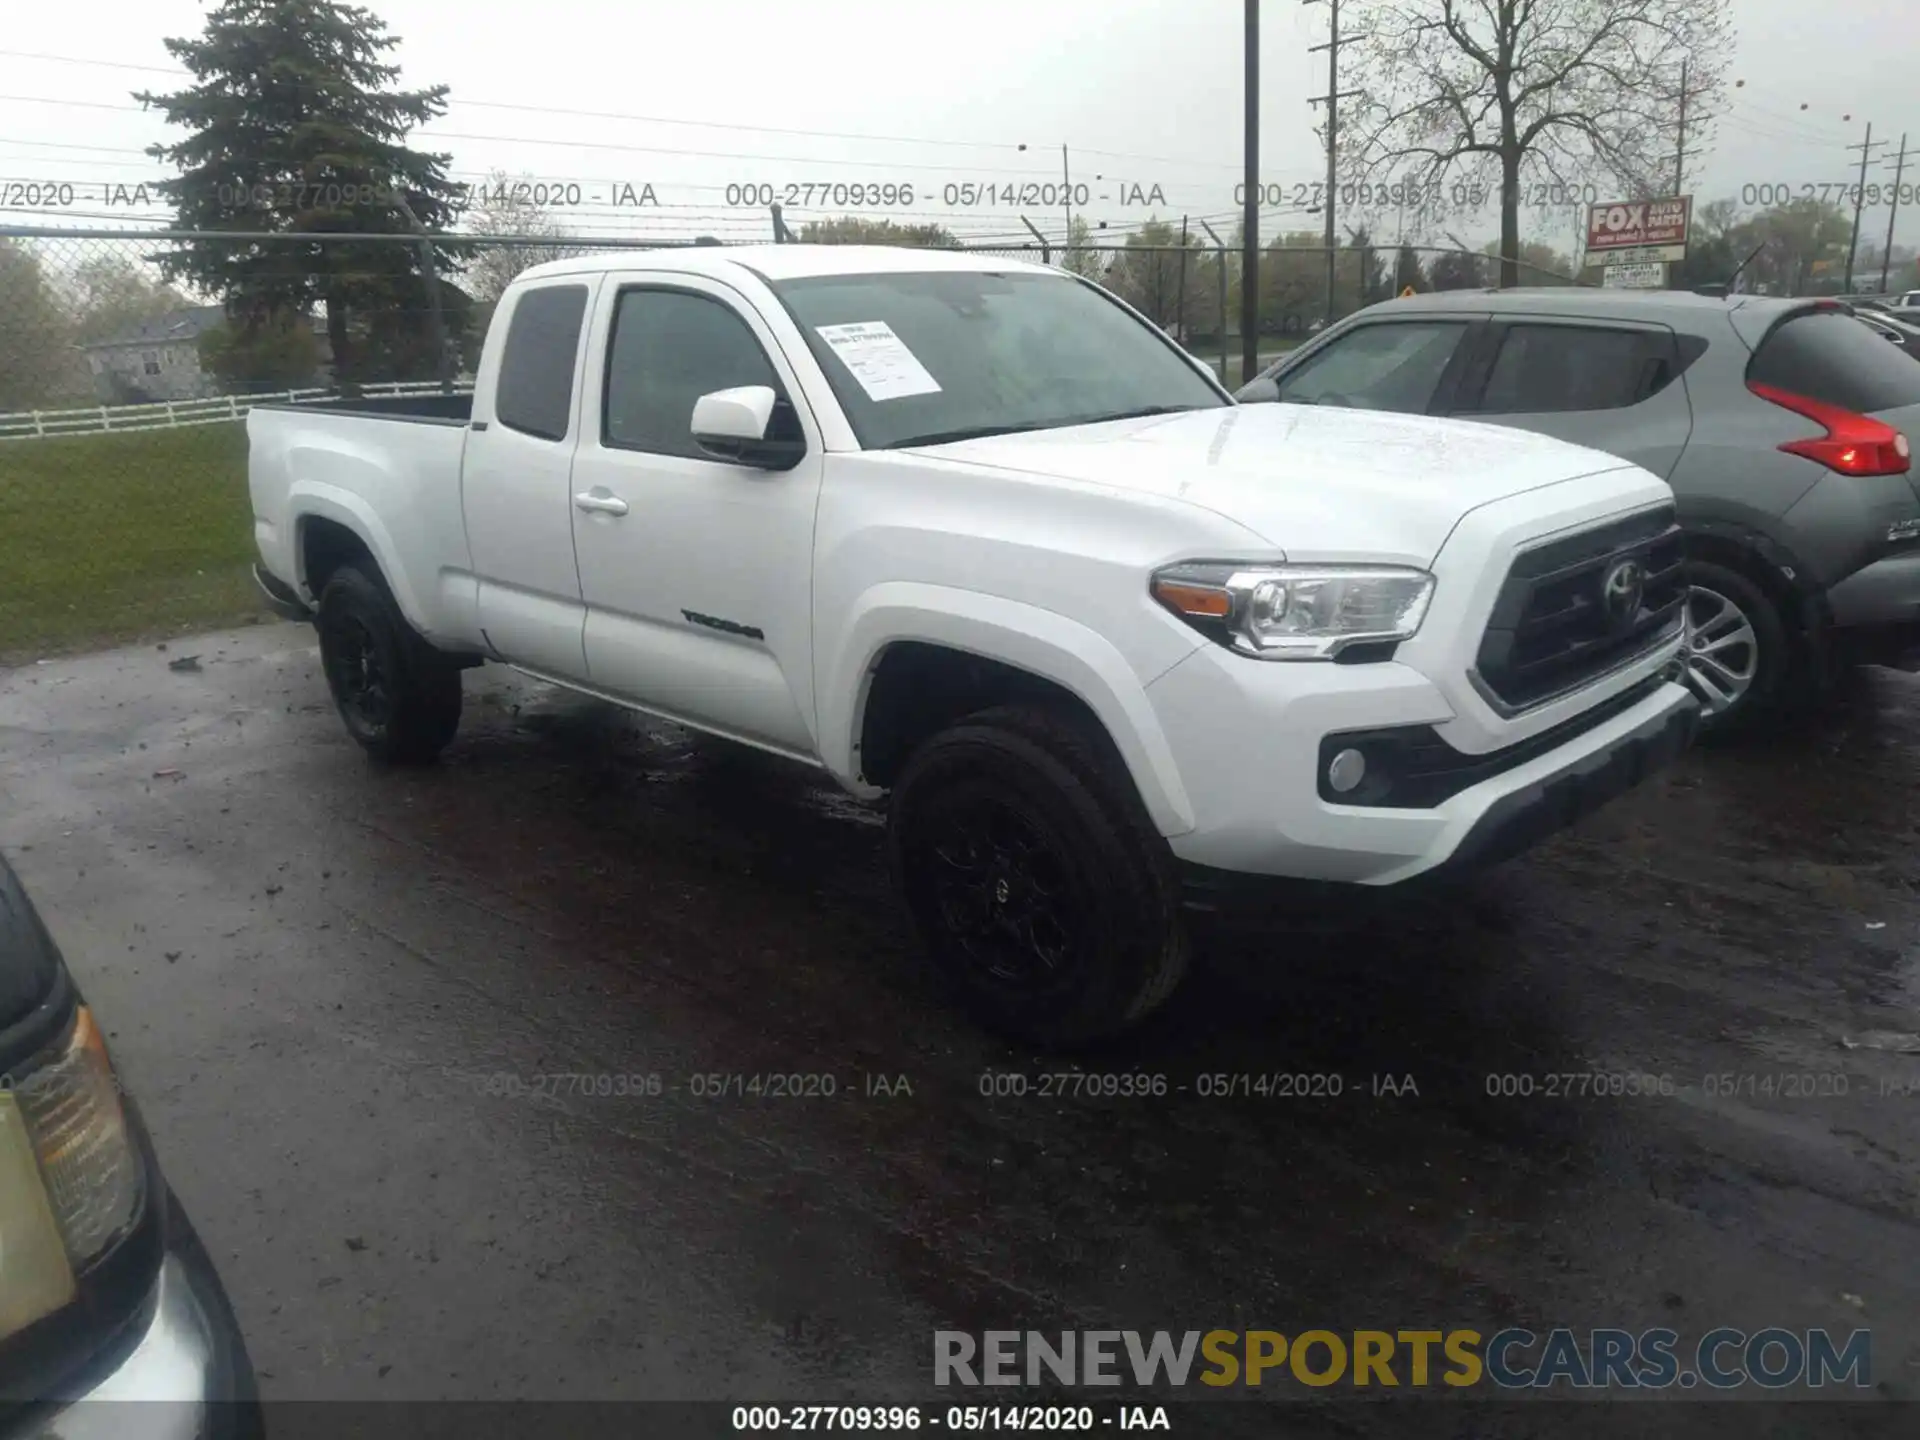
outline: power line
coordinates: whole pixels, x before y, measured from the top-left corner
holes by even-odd
[[[941,165],[902,161],[872,161],[801,155],[772,155],[749,152],[717,152],[694,150],[676,146],[651,146],[604,141],[550,139],[522,136],[483,135],[449,131],[430,131],[421,126],[411,133],[417,141],[462,140],[518,145],[539,145],[731,160],[752,160],[872,169],[901,169],[1005,175],[1022,174],[1053,176],[1053,170],[1013,169],[1002,167]],[[149,107],[51,97],[0,95],[0,101],[41,104],[150,114]]]
[[[1829,148],[1839,142],[1839,137],[1810,132],[1788,133],[1756,125],[1733,116],[1723,115],[1715,121],[1715,125],[1726,125],[1741,133],[1781,144],[1807,148]]]
[[[449,95],[450,104],[585,118],[626,120],[635,122],[809,137],[869,140],[878,142],[978,148],[1026,148],[1020,142],[943,139],[757,125],[735,122],[721,122],[498,101]],[[192,74],[183,67],[146,65],[43,53],[0,49],[0,56],[89,67],[117,69],[182,76]]]
[[[1801,128],[1826,130],[1837,141],[1844,132],[1830,121],[1815,120],[1811,115],[1805,113],[1793,114],[1778,112],[1756,102],[1743,93],[1733,93],[1729,103],[1735,107],[1744,107],[1773,122]]]
[[[1001,140],[967,140],[756,125],[739,122],[719,122],[479,99],[455,95],[450,104],[521,112],[803,137],[969,149],[1025,149],[1021,143]],[[1831,123],[1782,114],[1740,95],[1731,104],[1751,110],[1775,124],[1794,128],[1786,132],[1731,114],[1720,116],[1718,122],[1759,138],[1810,148],[1840,138]],[[184,76],[191,73],[178,66],[162,66],[0,48],[0,56],[84,67]],[[1235,162],[1166,156],[1076,146],[1082,153],[1118,159],[1210,169],[1240,170]],[[4,99],[131,111],[145,107],[42,97],[0,96]],[[562,143],[539,141],[520,142],[515,137],[459,136],[448,133],[447,137],[522,143]],[[803,157],[740,156],[744,158],[798,159]],[[1035,170],[999,173],[1052,173]],[[881,168],[888,162],[865,162]]]
[[[739,122],[722,122],[478,99],[455,94],[449,96],[449,106],[466,106],[582,118],[622,120],[630,122],[879,143],[904,144],[973,149],[1027,149],[1025,143],[1001,140],[968,140],[756,125]],[[186,76],[191,73],[180,67],[154,66],[41,53],[0,49],[0,56],[23,58],[73,65]],[[1114,158],[1202,168],[1239,168],[1229,162],[1116,151],[1092,147],[1076,147],[1084,153]]]

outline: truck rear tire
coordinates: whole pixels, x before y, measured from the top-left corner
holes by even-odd
[[[1166,1000],[1185,973],[1190,953],[1168,852],[1118,759],[1076,717],[1041,705],[1009,705],[978,712],[924,742],[909,760],[892,792],[889,826],[894,879],[938,977],[986,1026],[1013,1038],[1053,1049],[1092,1042],[1131,1028]]]
[[[457,731],[462,709],[461,673],[454,661],[424,640],[408,623],[382,580],[357,561],[335,569],[322,590],[315,620],[328,687],[349,733],[375,759],[392,763],[427,763],[441,752]]]

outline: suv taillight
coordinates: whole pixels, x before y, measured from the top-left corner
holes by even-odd
[[[1777,448],[1809,458],[1845,475],[1868,476],[1903,474],[1910,469],[1911,448],[1906,435],[1882,421],[1759,382],[1748,381],[1748,388],[1760,398],[1810,419],[1828,430],[1825,437],[1784,442]]]

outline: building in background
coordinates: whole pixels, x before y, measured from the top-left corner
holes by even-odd
[[[202,334],[223,324],[225,312],[217,305],[187,307],[138,324],[81,347],[100,402],[115,405],[204,398],[220,393],[216,382],[201,369],[198,345]]]

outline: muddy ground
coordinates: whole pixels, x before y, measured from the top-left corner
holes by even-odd
[[[1344,934],[1219,947],[1162,1018],[1084,1068],[1168,1077],[1164,1097],[983,1097],[982,1074],[1060,1069],[976,1033],[920,980],[886,883],[879,821],[807,774],[489,669],[469,674],[467,723],[443,764],[411,773],[371,768],[331,713],[307,629],[273,626],[0,671],[0,838],[99,1012],[179,1193],[224,1271],[269,1398],[924,1398],[935,1329],[1676,1327],[1872,1328],[1874,1391],[1885,1400],[1920,1396],[1920,1056],[1844,1042],[1920,1028],[1920,678],[1872,671],[1837,711],[1790,742],[1694,755],[1568,835],[1437,905]],[[1219,1433],[1635,1433],[1822,1434],[1914,1431],[1915,1410],[1681,1404],[1472,1411],[1355,1404],[1354,1391],[1283,1385],[1259,1412],[1220,1413]],[[1500,1076],[1665,1075],[1671,1095],[1499,1096]],[[1201,1098],[1202,1075],[1336,1074],[1340,1096]],[[831,1075],[834,1095],[747,1096],[702,1076]]]

